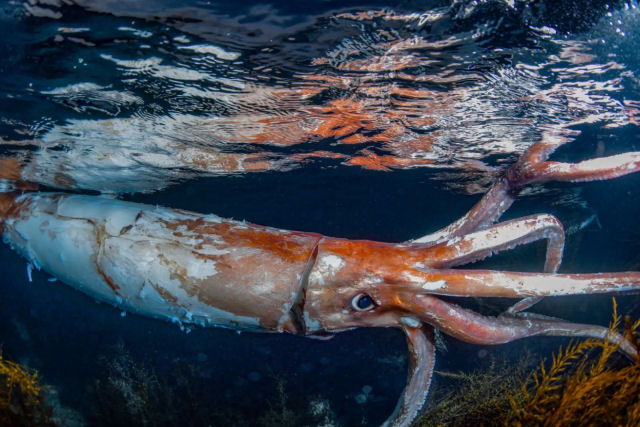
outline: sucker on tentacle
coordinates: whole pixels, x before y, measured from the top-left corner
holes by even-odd
[[[629,153],[572,164],[547,161],[556,145],[543,143],[534,144],[463,218],[436,232],[413,241],[398,244],[334,238],[312,233],[288,231],[173,209],[137,204],[103,197],[66,194],[12,193],[0,194],[0,229],[4,241],[35,265],[90,296],[136,313],[188,324],[267,332],[286,332],[320,338],[356,327],[396,327],[405,331],[410,357],[407,384],[395,410],[384,426],[407,426],[415,418],[426,398],[435,361],[434,328],[470,343],[497,344],[537,335],[578,336],[612,340],[629,357],[638,357],[637,349],[623,337],[597,325],[576,324],[532,313],[520,313],[545,296],[620,292],[640,289],[640,272],[577,274],[557,274],[564,246],[564,229],[555,217],[543,213],[496,224],[524,185],[552,180],[579,180],[608,179],[640,170],[640,153]],[[510,248],[542,239],[548,241],[543,273],[453,269]],[[508,311],[497,317],[484,316],[440,299],[437,295],[520,298]]]

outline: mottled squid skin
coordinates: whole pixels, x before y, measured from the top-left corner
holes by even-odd
[[[532,182],[610,179],[640,170],[640,153],[628,153],[572,164],[546,161],[554,146],[542,142],[534,144],[464,217],[441,230],[406,243],[390,243],[334,238],[312,233],[288,231],[179,210],[127,202],[105,197],[52,193],[0,194],[0,229],[4,240],[31,263],[90,296],[136,313],[188,324],[267,332],[284,332],[321,337],[356,327],[398,327],[404,331],[410,352],[408,382],[395,410],[384,425],[407,426],[415,417],[426,399],[435,359],[434,328],[469,343],[497,344],[535,335],[594,337],[612,340],[629,357],[636,358],[639,352],[629,341],[601,326],[572,323],[524,311],[544,296],[619,292],[640,289],[640,272],[577,274],[557,274],[564,245],[564,231],[558,219],[543,213],[495,224],[523,186]],[[453,268],[485,258],[500,251],[541,239],[548,243],[543,273],[525,273]],[[438,295],[519,298],[518,302],[498,317],[484,316],[438,298]]]
[[[72,286],[98,299],[140,314],[192,324],[274,332],[296,331],[289,314],[296,297],[306,265],[321,236],[311,233],[299,233],[258,226],[220,218],[214,215],[200,215],[183,211],[124,202],[107,198],[75,195],[30,193],[23,195],[3,195],[0,204],[5,219],[2,227],[3,239],[32,263]]]

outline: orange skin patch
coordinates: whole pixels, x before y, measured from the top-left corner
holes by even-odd
[[[0,159],[0,178],[5,179],[13,180],[17,181],[21,179],[22,167],[18,158],[12,157],[5,157]]]
[[[200,243],[193,246],[192,255],[197,258],[214,263],[216,272],[212,277],[202,279],[191,277],[185,268],[168,259],[161,260],[172,273],[172,278],[177,278],[188,295],[197,297],[200,302],[237,315],[259,319],[261,327],[273,331],[288,330],[295,333],[295,327],[286,320],[287,312],[291,307],[293,299],[299,290],[301,276],[312,252],[321,236],[313,233],[290,232],[249,224],[242,224],[226,221],[218,222],[208,221],[202,218],[163,222],[178,237],[191,236]],[[206,253],[204,245],[218,248],[222,252],[218,254]]]
[[[270,228],[251,224],[241,225],[226,221],[216,222],[206,221],[203,217],[192,220],[178,220],[170,222],[165,222],[166,227],[172,230],[177,237],[185,234],[178,228],[185,227],[189,234],[195,234],[203,241],[209,241],[214,245],[211,236],[218,236],[225,241],[225,247],[248,247],[268,252],[285,262],[306,262],[311,254],[306,241],[310,238],[318,241],[322,236],[318,234],[277,230]]]

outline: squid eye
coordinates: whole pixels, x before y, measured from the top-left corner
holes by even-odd
[[[351,306],[354,310],[359,311],[365,311],[370,310],[376,307],[375,303],[371,296],[361,293],[354,297],[351,301]]]

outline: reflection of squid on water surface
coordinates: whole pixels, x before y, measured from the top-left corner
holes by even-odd
[[[619,292],[640,289],[640,272],[581,274],[557,274],[564,245],[563,226],[552,215],[540,214],[494,224],[511,204],[523,185],[553,180],[584,181],[614,178],[640,170],[640,153],[632,152],[570,164],[546,160],[559,144],[540,142],[533,145],[465,216],[439,231],[410,242],[397,244],[333,238],[313,233],[287,231],[183,211],[126,202],[102,197],[51,193],[4,193],[0,199],[3,239],[36,266],[97,299],[139,314],[189,324],[268,332],[284,332],[322,338],[355,327],[398,327],[404,331],[410,348],[409,380],[395,410],[385,425],[408,425],[420,409],[427,395],[435,359],[434,328],[470,343],[497,344],[535,335],[551,335],[589,337],[613,340],[628,357],[637,357],[637,350],[629,341],[601,326],[577,324],[524,311],[544,296]],[[544,273],[521,273],[502,271],[453,269],[515,246],[543,239],[548,242]],[[484,316],[440,299],[437,295],[522,298],[497,318]]]
[[[461,33],[441,40],[426,32],[387,33],[368,22],[378,20],[416,25],[417,16],[383,12],[375,13],[341,13],[334,18],[346,25],[363,25],[361,38],[337,40],[335,45],[286,80],[248,79],[249,60],[242,52],[206,44],[173,41],[173,57],[145,56],[123,59],[116,53],[98,55],[97,63],[126,81],[120,91],[81,80],[88,77],[81,74],[78,83],[41,90],[39,95],[59,106],[87,114],[76,106],[77,100],[112,105],[118,98],[133,114],[127,118],[118,108],[108,119],[75,118],[46,124],[30,138],[1,141],[15,147],[10,158],[3,161],[0,177],[62,189],[113,192],[151,192],[194,177],[292,169],[314,159],[332,159],[343,164],[375,170],[433,167],[484,173],[496,169],[492,161],[521,153],[535,137],[562,139],[566,142],[576,138],[578,125],[601,122],[609,129],[622,127],[636,121],[637,101],[616,99],[615,90],[618,73],[609,78],[608,71],[622,67],[595,56],[590,45],[581,39],[545,39],[545,58],[529,57],[525,46],[510,47],[508,52],[487,52],[489,58],[481,70],[467,52],[480,47],[483,34]],[[142,94],[154,97],[154,93],[141,93],[140,82],[151,78],[170,87],[184,103],[213,102],[219,110],[204,112],[177,105],[163,113],[144,105]],[[211,63],[210,68],[188,68],[176,60],[187,53],[194,63]],[[445,14],[428,14],[428,26],[451,19]],[[505,63],[498,60],[505,54],[519,57],[519,62]],[[470,182],[464,190],[478,193],[484,189]],[[354,43],[366,49],[366,55],[352,47]],[[555,81],[558,67],[564,78]],[[416,73],[425,66],[430,72]],[[367,30],[377,35],[370,39]]]

